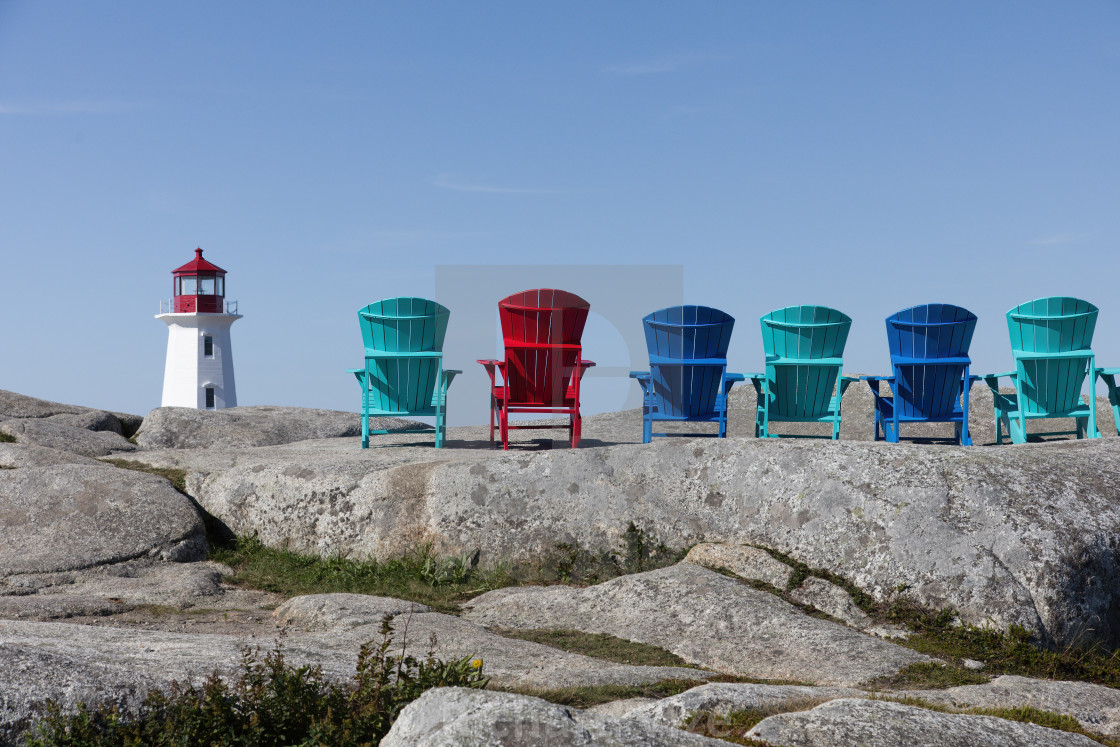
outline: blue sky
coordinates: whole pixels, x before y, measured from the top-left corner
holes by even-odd
[[[978,370],[1007,370],[1011,361],[1003,313],[1017,303],[1045,295],[1081,295],[1102,308],[1094,346],[1100,365],[1120,365],[1120,307],[1116,293],[1120,234],[1120,3],[785,3],[96,3],[0,0],[0,252],[3,262],[0,387],[46,398],[142,413],[159,404],[167,328],[152,317],[170,292],[170,270],[189,260],[196,245],[229,272],[229,294],[246,316],[232,328],[240,403],[357,409],[358,387],[341,372],[361,361],[354,310],[384,296],[433,294],[438,265],[589,265],[681,265],[684,300],[721,307],[739,319],[730,357],[734,370],[757,370],[762,362],[757,317],[796,302],[833,305],[854,317],[846,369],[885,372],[887,356],[882,319],[900,308],[929,301],[958,302],[980,315],[972,356]],[[624,384],[602,380],[585,388],[590,409],[613,407]],[[588,339],[588,357],[617,360],[616,334],[607,329]],[[472,396],[483,372],[471,359],[448,363],[471,372],[459,396]],[[633,325],[651,309],[636,288],[618,287],[636,296]],[[520,288],[477,288],[494,300]]]

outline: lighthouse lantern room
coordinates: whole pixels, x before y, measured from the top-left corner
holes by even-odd
[[[236,303],[225,302],[225,270],[204,259],[199,247],[193,260],[172,271],[173,279],[173,299],[156,317],[167,324],[169,332],[161,407],[175,406],[202,409],[218,409],[237,406],[230,335],[231,324],[242,316],[237,313]]]

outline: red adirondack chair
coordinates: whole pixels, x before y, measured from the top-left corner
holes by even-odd
[[[490,437],[493,444],[496,418],[504,449],[509,449],[508,429],[564,428],[564,425],[509,425],[509,413],[568,413],[571,447],[576,448],[580,440],[581,420],[579,408],[581,376],[596,363],[581,358],[582,349],[580,341],[589,310],[589,303],[570,292],[550,289],[533,289],[514,294],[498,303],[506,355],[504,360],[478,360],[486,368],[492,383]],[[501,372],[503,383],[498,383],[494,370]]]

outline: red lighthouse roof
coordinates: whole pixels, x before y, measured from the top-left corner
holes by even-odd
[[[218,273],[225,274],[226,271],[206,260],[202,256],[203,251],[200,247],[195,249],[195,258],[191,261],[172,271],[174,275],[185,274],[212,273]]]

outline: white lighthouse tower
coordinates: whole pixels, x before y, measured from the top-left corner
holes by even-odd
[[[199,247],[193,260],[173,271],[173,300],[167,304],[161,303],[161,313],[155,317],[168,325],[169,332],[161,407],[173,406],[201,409],[218,409],[237,406],[230,333],[230,327],[239,318],[236,302],[225,302],[225,271],[204,259]]]

